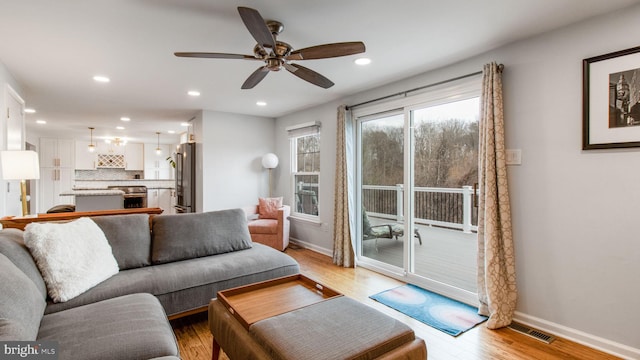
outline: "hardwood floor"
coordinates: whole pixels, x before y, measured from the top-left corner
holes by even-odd
[[[402,284],[401,282],[362,268],[348,269],[335,266],[327,256],[305,249],[287,249],[286,253],[295,258],[300,264],[301,272],[307,276],[327,285],[340,292],[401,321],[412,327],[418,336],[424,339],[427,345],[428,358],[434,360],[445,360],[460,359],[465,360],[502,359],[506,360],[523,359],[539,360],[544,359],[574,359],[578,360],[601,359],[618,359],[618,358],[564,339],[558,338],[548,345],[509,329],[489,330],[483,324],[455,338],[419,322],[368,298],[371,295]],[[211,359],[211,347],[212,337],[207,326],[207,314],[203,313],[171,321],[180,349],[182,360],[202,360]]]

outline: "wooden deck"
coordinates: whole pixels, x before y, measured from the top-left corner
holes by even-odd
[[[415,252],[416,256],[415,273],[421,276],[475,293],[477,292],[476,277],[477,238],[475,233],[463,233],[463,231],[418,225],[418,230],[422,238],[421,246],[415,238]],[[402,268],[403,254],[403,237],[398,240],[389,239],[366,240],[363,244],[363,256]],[[374,225],[390,223],[388,220],[370,217],[370,221]]]

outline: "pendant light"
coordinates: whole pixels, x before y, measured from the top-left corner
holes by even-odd
[[[162,154],[162,149],[160,148],[159,139],[160,132],[156,132],[157,136],[157,148],[155,149],[156,153],[157,156],[158,154],[158,156]]]
[[[90,131],[90,144],[88,146],[88,151],[90,152],[94,152],[96,147],[93,143],[92,135],[94,128],[95,127],[89,127]]]

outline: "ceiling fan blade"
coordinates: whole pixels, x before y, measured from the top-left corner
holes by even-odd
[[[246,7],[238,7],[238,11],[246,27],[257,42],[259,44],[263,47],[275,48],[275,42],[272,34],[265,22],[265,21],[257,10]]]
[[[175,52],[174,55],[178,57],[204,58],[232,59],[260,60],[254,56],[250,55],[235,54],[221,53],[197,52]]]
[[[266,75],[268,74],[269,70],[266,66],[262,66],[255,71],[246,79],[241,88],[242,89],[250,89],[256,86],[259,82],[263,80]]]
[[[365,52],[365,46],[363,42],[344,42],[340,43],[334,43],[314,46],[293,51],[290,55],[286,57],[286,60],[302,60],[319,59],[344,56],[356,54]]]
[[[283,63],[284,68],[296,76],[315,85],[319,86],[326,89],[334,85],[334,83],[330,80],[318,73],[312,70],[307,68],[300,65],[295,64]]]

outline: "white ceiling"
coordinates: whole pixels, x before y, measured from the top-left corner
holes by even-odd
[[[165,134],[168,130],[183,131],[179,124],[188,120],[201,109],[273,117],[320,104],[446,65],[487,51],[505,44],[636,3],[637,0],[359,0],[249,0],[243,1],[185,0],[0,0],[0,60],[23,88],[22,95],[37,113],[27,115],[27,130],[49,135],[89,139],[88,126],[96,127],[94,136],[124,136],[136,141],[156,142],[155,131],[162,131],[161,143],[176,141]],[[363,41],[372,64],[360,68],[352,62],[357,56],[298,62],[330,78],[336,85],[326,90],[310,84],[285,71],[270,74],[252,90],[240,90],[241,83],[262,64],[256,61],[176,58],[172,52],[191,51],[251,54],[255,42],[244,26],[237,12],[237,5],[256,8],[264,18],[281,21],[286,28],[279,38],[297,49],[330,42]],[[95,83],[91,78],[98,74],[110,76],[109,84]],[[197,99],[186,95],[192,88],[202,93]],[[121,123],[120,116],[130,116],[131,123]],[[267,101],[267,107],[255,106],[257,100]],[[47,125],[35,125],[37,119],[47,120]],[[114,130],[117,125],[126,126],[127,130]]]

